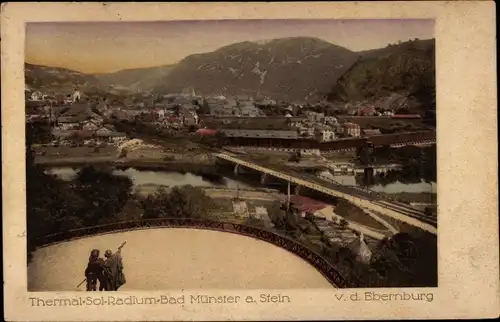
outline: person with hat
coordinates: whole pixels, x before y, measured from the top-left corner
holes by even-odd
[[[91,252],[86,270],[85,271],[85,275],[87,282],[86,291],[96,291],[97,287],[97,281],[99,281],[99,289],[100,291],[104,290],[105,286],[105,281],[104,283],[103,279],[104,260],[99,257],[100,251],[97,249],[93,249]]]
[[[118,251],[113,254],[109,249],[105,251],[105,260],[103,265],[104,267],[104,275],[106,287],[106,291],[116,291],[122,286],[126,283],[125,276],[123,272],[123,264],[121,254],[121,247]]]

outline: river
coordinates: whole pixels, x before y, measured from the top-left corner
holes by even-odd
[[[419,182],[415,183],[403,183],[399,181],[395,181],[387,184],[374,184],[367,187],[371,190],[378,192],[390,193],[437,193],[437,183],[433,182],[430,183],[425,181],[423,179]],[[337,182],[343,185],[350,186],[360,186],[359,180],[356,180],[356,177],[352,175],[336,175],[334,176],[326,172],[321,173],[326,176],[331,178]]]
[[[231,188],[249,188],[252,186],[245,182],[224,177],[219,181],[210,180],[199,175],[188,173],[167,172],[155,171],[141,171],[131,168],[124,170],[114,170],[113,174],[128,176],[133,182],[135,186],[146,185],[154,185],[175,186],[190,185],[200,187],[212,187],[217,186]],[[383,185],[378,183],[367,187],[375,192],[396,193],[406,192],[411,193],[430,193],[428,192],[437,193],[437,183],[428,183],[422,180],[420,183],[402,183],[398,181]],[[70,180],[76,176],[76,172],[73,168],[67,167],[59,167],[49,170],[54,174],[65,180]],[[336,181],[344,185],[351,186],[355,186],[359,185],[354,176],[330,176]]]

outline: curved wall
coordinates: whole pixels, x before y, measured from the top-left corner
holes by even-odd
[[[32,263],[28,267],[28,291],[77,291],[76,287],[84,278],[84,273],[90,250],[97,247],[103,253],[106,248],[115,249],[124,241],[128,241],[122,251],[127,283],[121,290],[209,289],[214,288],[223,289],[294,288],[333,288],[332,284],[315,268],[299,257],[284,249],[263,241],[241,235],[207,230],[180,228],[150,229],[100,235],[64,242],[41,248],[35,251]],[[78,290],[84,290],[86,286],[82,285]]]

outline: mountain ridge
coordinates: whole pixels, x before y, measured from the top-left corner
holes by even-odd
[[[45,71],[52,68],[60,73],[64,71],[68,74],[67,79],[62,78],[62,84],[67,85],[74,81],[110,91],[119,91],[125,93],[152,93],[177,92],[188,86],[205,95],[214,94],[234,95],[241,94],[259,95],[281,100],[316,100],[327,97],[335,101],[357,98],[364,98],[367,94],[353,95],[362,82],[350,80],[351,85],[343,87],[339,84],[354,75],[353,70],[359,71],[359,64],[367,65],[370,60],[374,66],[379,64],[377,60],[384,61],[379,67],[389,68],[392,63],[385,55],[401,55],[399,47],[406,47],[405,43],[391,45],[381,48],[355,52],[315,37],[287,37],[254,41],[245,41],[227,45],[210,52],[189,55],[177,63],[158,66],[125,69],[110,73],[100,73],[88,74],[58,67],[40,66],[42,77],[48,77],[50,83],[53,79]],[[26,77],[27,85],[37,79],[27,70]],[[431,42],[434,47],[434,40],[419,40],[413,44]],[[26,63],[27,69],[35,69],[37,65]],[[336,94],[347,90],[348,96]],[[391,82],[386,78],[378,78],[383,82]],[[34,81],[35,84],[42,85],[47,82]],[[421,58],[420,51],[417,47],[417,56]],[[407,54],[409,50],[405,49],[401,51]]]

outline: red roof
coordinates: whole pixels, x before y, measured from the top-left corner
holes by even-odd
[[[293,206],[293,207],[298,209],[300,211],[310,213],[314,213],[329,206],[329,205],[310,198],[298,195],[292,195],[290,198],[290,202]]]
[[[198,130],[197,129],[196,134],[205,135],[215,135],[217,132],[217,130],[211,129],[207,129],[203,128]]]
[[[345,122],[347,123],[343,123],[342,126],[345,128],[357,128],[361,127],[357,124],[349,122]]]

